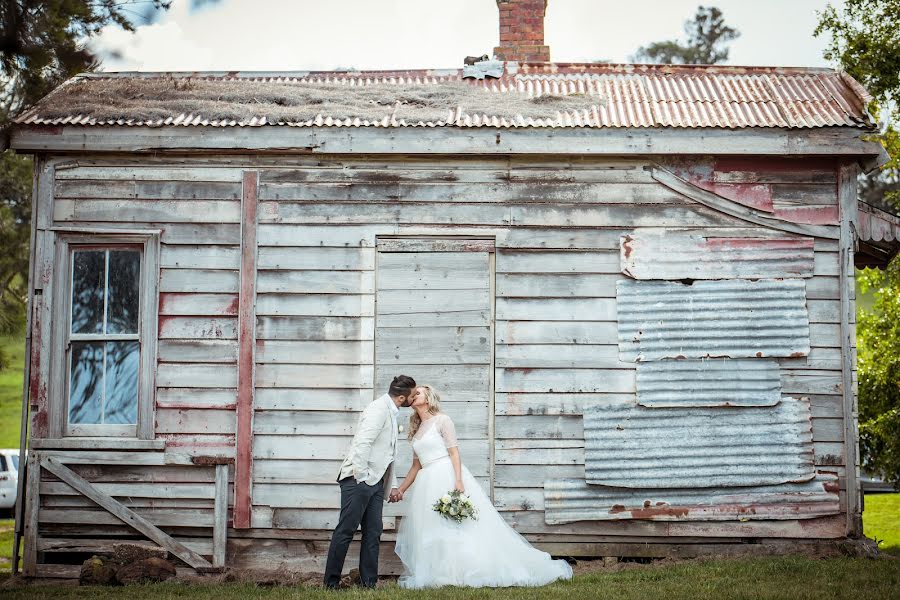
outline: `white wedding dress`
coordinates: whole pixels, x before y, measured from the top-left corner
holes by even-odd
[[[505,522],[468,469],[462,465],[464,490],[478,510],[478,519],[457,523],[439,515],[431,507],[443,495],[454,488],[456,477],[447,449],[458,445],[452,420],[442,412],[422,423],[412,442],[413,450],[423,466],[402,502],[408,506],[399,526],[395,551],[405,566],[405,572],[399,579],[400,586],[406,588],[422,588],[448,585],[478,587],[537,586],[572,577],[572,568],[563,560],[552,560],[550,555],[533,547]]]

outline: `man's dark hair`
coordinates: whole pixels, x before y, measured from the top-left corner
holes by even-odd
[[[393,397],[402,396],[409,396],[412,391],[416,386],[416,383],[414,379],[405,375],[400,375],[393,378],[388,391],[389,395]]]

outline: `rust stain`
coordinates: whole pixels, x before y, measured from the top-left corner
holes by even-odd
[[[630,235],[625,235],[623,239],[622,246],[624,252],[625,260],[629,259],[633,251],[631,244],[634,238]]]

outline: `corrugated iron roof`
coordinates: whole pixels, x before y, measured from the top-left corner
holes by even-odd
[[[750,359],[740,360],[718,358],[702,360],[669,360],[638,363],[636,377],[637,401],[639,405],[647,407],[682,407],[773,406],[779,403],[781,396],[779,364],[773,360]]]
[[[463,80],[461,69],[402,71],[267,73],[102,73],[77,76],[52,94],[15,120],[17,124],[100,126],[176,126],[251,127],[269,125],[305,127],[341,126],[362,127],[619,127],[734,128],[755,127],[812,128],[828,126],[873,127],[865,108],[869,95],[847,74],[827,69],[653,65],[527,64],[506,63],[505,73],[499,79]],[[397,91],[411,87],[451,87],[463,82],[485,92],[483,104],[469,98],[461,105],[449,94],[427,119],[397,117],[397,104],[388,101],[375,116],[369,111],[327,111],[315,97],[316,90],[328,86],[344,86],[349,90],[382,85]],[[278,84],[286,94],[302,91],[306,98],[291,111],[273,111],[282,116],[273,119],[254,93],[253,84]],[[126,80],[129,92],[119,98],[138,97],[154,110],[129,109],[111,116],[107,106],[91,108],[101,95],[105,85]],[[539,104],[555,97],[579,101],[577,107],[567,106],[538,118],[519,112],[507,112],[497,107],[497,100],[527,99]],[[201,98],[190,90],[190,82],[228,82],[239,85],[237,92]],[[167,102],[179,94],[179,84],[167,91],[165,103],[150,83],[161,80],[179,82],[182,104]],[[71,103],[71,91],[76,90],[79,102]],[[206,100],[214,100],[218,103],[213,111]],[[403,94],[396,94],[401,106],[404,101]]]
[[[585,464],[586,481],[591,484],[641,489],[733,487],[768,485],[810,480],[814,475],[812,432],[809,400],[784,397],[775,407],[686,408],[646,408],[633,403],[608,403],[584,406]]]
[[[814,269],[814,244],[812,238],[801,239],[787,238],[708,238],[701,236],[685,235],[669,231],[662,233],[644,233],[639,230],[634,233],[622,237],[620,251],[622,272],[630,277],[643,280],[716,279],[729,279],[733,278],[752,279],[788,277],[812,277]]]
[[[664,521],[683,521],[762,520],[807,519],[840,513],[839,486],[836,474],[818,473],[814,479],[806,482],[761,486],[754,486],[725,490],[718,489],[636,490],[590,485],[579,479],[549,480],[544,483],[545,519],[548,524],[560,524],[582,521],[637,519]]]
[[[748,358],[805,356],[810,352],[809,320],[806,302],[806,287],[803,279],[762,280],[743,280],[697,281],[690,285],[673,282],[622,280],[617,283],[617,311],[620,360],[647,361],[665,358],[694,358],[717,357]]]

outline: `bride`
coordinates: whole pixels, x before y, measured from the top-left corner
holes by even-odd
[[[412,397],[413,414],[410,418],[409,436],[414,452],[413,463],[402,484],[392,500],[399,502],[407,491],[408,508],[400,523],[395,550],[406,568],[398,583],[403,588],[421,588],[448,585],[478,587],[536,586],[572,577],[572,568],[563,560],[552,560],[548,554],[534,548],[504,521],[478,483],[461,461],[453,421],[440,410],[440,396],[434,388],[424,385],[416,388]],[[431,508],[438,499],[452,489],[467,493],[477,509],[477,520],[468,519],[457,523],[438,514]]]

